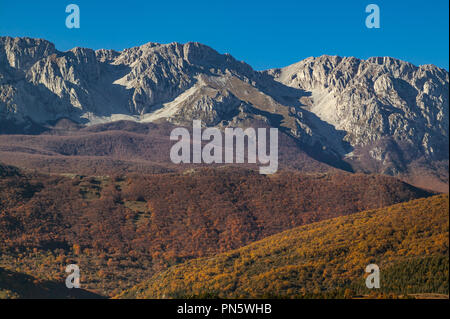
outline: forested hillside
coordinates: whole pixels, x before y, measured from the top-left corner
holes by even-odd
[[[237,250],[230,251],[213,257],[197,259],[172,267],[165,271],[157,274],[147,281],[119,295],[120,298],[158,298],[203,297],[238,298],[281,297],[295,298],[310,297],[354,297],[366,295],[404,296],[409,294],[430,293],[448,294],[449,262],[448,258],[449,236],[449,224],[448,195],[438,195],[430,198],[415,200],[380,209],[366,211],[298,227],[267,238]],[[370,290],[365,287],[365,266],[373,262],[380,267],[380,290]]]
[[[0,193],[0,267],[20,273],[31,274],[40,280],[62,281],[66,275],[64,271],[66,265],[73,263],[80,265],[83,287],[107,296],[115,294],[138,283],[159,271],[189,259],[213,255],[243,246],[290,228],[360,211],[384,206],[430,195],[429,193],[390,177],[358,174],[306,174],[283,172],[269,177],[250,171],[230,168],[195,170],[170,174],[114,176],[47,175],[30,173],[3,166],[1,170]]]

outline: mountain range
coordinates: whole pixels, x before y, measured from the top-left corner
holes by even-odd
[[[259,71],[227,54],[220,54],[208,46],[197,43],[150,43],[120,51],[77,48],[64,52],[58,51],[51,42],[41,39],[0,37],[0,134],[41,134],[53,130],[62,120],[77,128],[98,126],[118,121],[134,121],[137,129],[151,122],[158,127],[164,122],[176,126],[190,126],[195,118],[201,120],[205,126],[228,127],[254,127],[269,126],[279,128],[292,144],[288,149],[297,148],[311,158],[334,168],[369,173],[379,173],[397,176],[417,185],[438,190],[448,189],[448,170],[449,76],[447,71],[432,65],[415,66],[407,62],[388,57],[375,57],[364,60],[351,57],[327,56],[311,57],[284,68]],[[10,163],[10,156],[2,152],[3,162]],[[296,159],[290,158],[285,159],[287,166]]]

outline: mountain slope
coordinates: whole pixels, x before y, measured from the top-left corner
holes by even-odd
[[[353,148],[352,152],[345,155],[351,161],[356,160],[366,169],[373,171],[373,167],[368,166],[369,159],[375,160],[379,166],[377,171],[390,174],[403,170],[405,164],[422,156],[437,160],[448,160],[449,77],[447,71],[431,65],[415,66],[409,63],[388,57],[363,60],[333,56],[322,56],[317,58],[309,58],[288,67],[268,71],[278,81],[288,86],[311,92],[311,95],[303,100],[305,109],[315,114],[322,120],[334,126],[337,130],[347,132],[344,138]]]
[[[340,296],[339,291],[349,290],[346,294],[367,294],[371,291],[364,287],[364,268],[371,263],[375,263],[380,267],[382,291],[398,295],[416,293],[444,293],[448,295],[448,256],[449,216],[447,195],[438,195],[425,199],[420,199],[392,206],[350,215],[295,228],[264,239],[237,250],[231,251],[212,257],[192,260],[180,265],[174,266],[129,290],[120,294],[117,298],[177,298],[189,296],[215,296],[229,298],[249,298],[273,296],[283,297],[322,296],[331,295]]]
[[[170,149],[172,145],[169,139],[170,133],[176,126],[169,123],[139,123],[128,121],[120,121],[83,127],[65,119],[38,135],[0,135],[0,159],[6,164],[14,165],[33,170],[38,169],[46,173],[69,173],[91,175],[100,175],[127,174],[131,172],[148,173],[159,173],[182,171],[196,167],[209,166],[191,164],[177,165],[172,163],[170,159]],[[294,169],[300,172],[320,173],[325,172],[337,172],[338,170],[318,159],[314,159],[297,146],[296,142],[286,134],[280,133],[278,143],[279,169]],[[258,169],[258,164],[239,164],[247,168]]]

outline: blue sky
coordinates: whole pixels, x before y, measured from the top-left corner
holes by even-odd
[[[0,35],[37,37],[47,39],[55,43],[57,48],[64,51],[76,46],[99,48],[110,48],[119,50],[149,42],[163,43],[197,41],[208,45],[222,53],[229,53],[240,60],[244,60],[258,70],[289,65],[307,57],[325,54],[366,58],[372,56],[391,56],[412,62],[417,65],[430,63],[448,69],[449,63],[449,0],[388,0],[307,1],[293,0],[225,0],[187,0],[183,1],[173,0],[158,1],[148,0],[105,1],[85,0],[18,1],[0,0]],[[68,29],[65,25],[65,7],[71,3],[79,5],[81,13],[81,29]],[[376,3],[380,7],[381,29],[368,29],[365,25],[365,7],[371,3]]]

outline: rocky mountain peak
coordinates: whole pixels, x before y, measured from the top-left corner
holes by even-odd
[[[17,69],[24,70],[30,67],[40,59],[56,52],[54,44],[46,40],[29,38],[23,37],[25,38],[0,37],[0,57],[1,59],[5,58],[8,62],[10,66]]]

